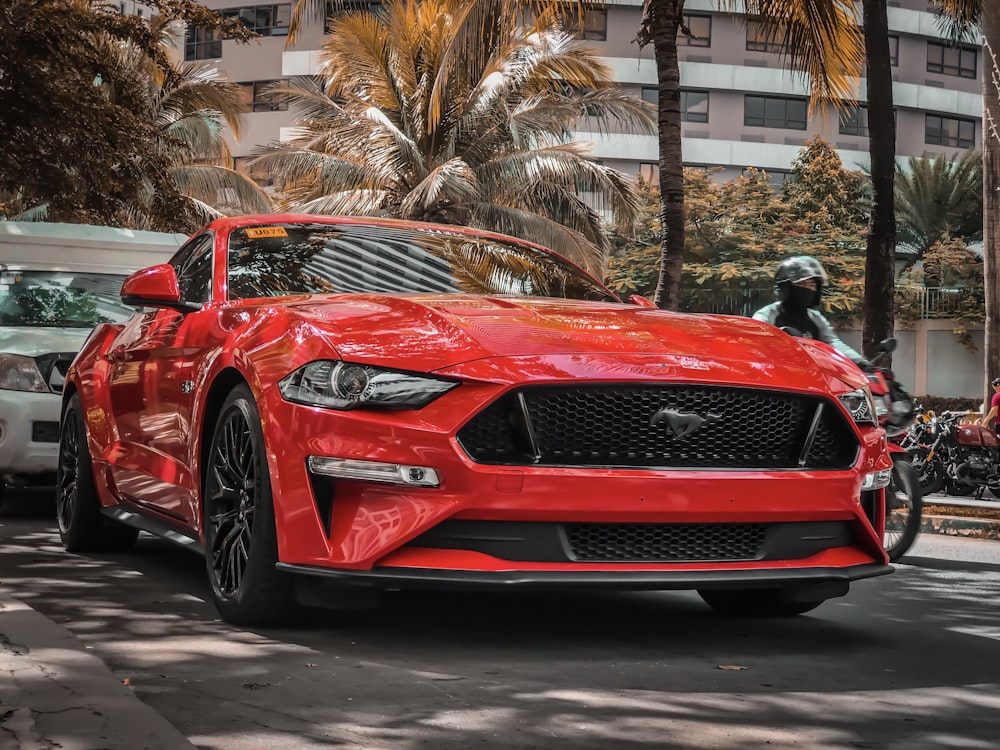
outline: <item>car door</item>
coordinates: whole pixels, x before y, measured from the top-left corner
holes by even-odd
[[[128,499],[156,509],[178,520],[188,522],[197,486],[187,447],[192,443],[192,414],[196,369],[214,342],[200,333],[206,318],[216,315],[212,308],[214,236],[204,233],[186,243],[170,261],[176,272],[182,301],[202,304],[202,309],[183,312],[170,309],[158,309],[136,318],[123,330],[112,347],[109,383],[113,411],[120,443],[119,455],[112,470],[118,491]]]

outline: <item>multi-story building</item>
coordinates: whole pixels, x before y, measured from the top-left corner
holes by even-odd
[[[863,104],[842,116],[832,111],[808,113],[808,82],[783,68],[780,40],[764,36],[758,24],[739,14],[721,12],[713,0],[686,0],[684,21],[694,36],[679,35],[682,94],[683,152],[686,166],[720,167],[720,179],[734,176],[747,167],[761,168],[780,180],[801,148],[815,133],[836,146],[847,168],[856,168],[868,164],[867,109]],[[889,0],[888,17],[893,70],[898,153],[901,157],[943,154],[954,156],[982,142],[981,48],[977,45],[952,46],[943,36],[926,0]],[[212,32],[188,28],[184,50],[184,60],[217,60],[221,70],[244,86],[250,110],[242,139],[232,148],[238,164],[260,146],[287,138],[294,128],[294,113],[281,98],[266,92],[273,80],[316,73],[320,48],[328,39],[323,22],[301,31],[294,47],[286,46],[291,2],[235,7],[230,0],[204,0],[207,6],[239,17],[262,36],[249,44],[221,40]],[[604,7],[588,10],[581,34],[599,48],[622,86],[648,101],[657,101],[657,84],[652,45],[640,50],[635,40],[641,20],[642,0],[608,0]],[[578,139],[594,142],[593,156],[626,173],[656,180],[658,150],[657,137],[626,133],[579,133]],[[374,8],[380,3],[358,0],[357,7]],[[859,100],[865,101],[864,80],[860,81]]]

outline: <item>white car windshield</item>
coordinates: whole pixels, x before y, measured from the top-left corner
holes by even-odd
[[[21,271],[5,270],[0,272],[0,326],[26,326],[72,328],[91,328],[103,322],[121,322],[133,315],[134,309],[122,305],[119,294],[125,275],[25,270]]]

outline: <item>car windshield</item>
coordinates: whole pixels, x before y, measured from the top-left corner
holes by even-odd
[[[309,224],[280,224],[236,229],[230,234],[228,257],[228,298],[237,299],[306,294],[367,293],[459,293],[493,295],[536,296],[578,299],[616,301],[604,287],[568,262],[536,248],[512,242],[426,229],[390,226],[313,223]]]
[[[91,328],[102,322],[122,322],[135,312],[122,304],[119,295],[125,275],[24,270],[20,271],[0,270],[0,326],[27,326],[73,328]]]

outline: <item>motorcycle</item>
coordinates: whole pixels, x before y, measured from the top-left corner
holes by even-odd
[[[885,429],[888,440],[888,449],[894,465],[890,483],[886,490],[886,517],[883,545],[891,561],[896,561],[908,551],[918,535],[922,522],[923,492],[919,473],[911,461],[911,454],[903,444],[916,417],[915,401],[897,381],[892,370],[879,364],[896,346],[896,340],[890,338],[881,342],[878,352],[872,360],[872,367],[866,371],[880,424]]]
[[[870,367],[864,369],[873,396],[880,425],[885,429],[888,440],[888,450],[893,463],[890,483],[885,490],[885,525],[883,545],[891,562],[897,561],[908,551],[916,539],[922,523],[923,497],[919,474],[911,462],[911,454],[901,444],[916,416],[916,406],[913,399],[898,382],[892,370],[879,364],[897,347],[896,339],[890,338],[882,341]],[[802,336],[801,332],[786,326],[781,329],[794,336]]]
[[[992,429],[969,422],[967,412],[944,412],[941,416],[931,413],[922,416],[918,423],[919,427],[911,432],[909,451],[913,457],[922,484],[930,491],[946,490],[951,495],[974,495],[978,501],[988,489],[994,497],[1000,497],[1000,440]]]
[[[949,462],[948,433],[951,428],[950,421],[955,418],[947,411],[941,417],[933,411],[927,411],[918,415],[900,444],[910,455],[913,466],[917,471],[924,496],[946,490],[955,495],[955,487],[948,477],[947,466]]]

